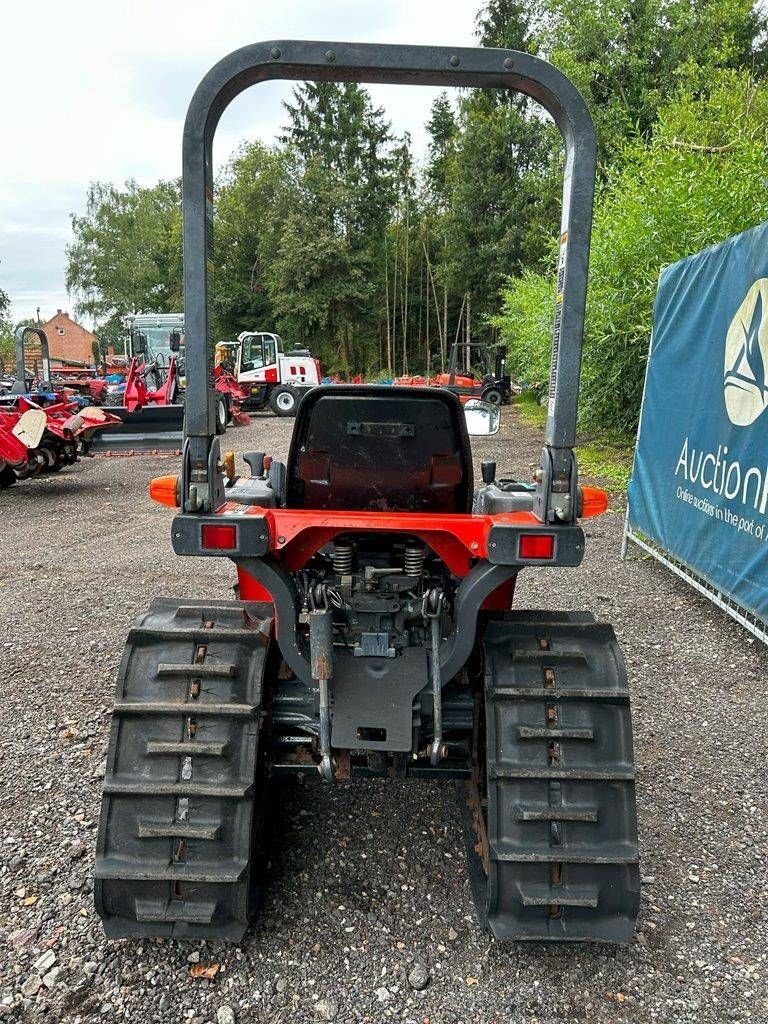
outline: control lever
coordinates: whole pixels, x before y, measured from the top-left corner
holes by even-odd
[[[258,452],[250,451],[243,454],[243,459],[250,469],[252,477],[262,477],[264,470],[264,466],[265,452]]]
[[[494,483],[496,476],[496,470],[497,466],[495,461],[481,461],[481,473],[483,481],[487,486]]]

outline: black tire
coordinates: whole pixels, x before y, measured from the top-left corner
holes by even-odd
[[[216,432],[220,435],[224,434],[229,420],[229,412],[228,405],[224,396],[216,394]]]
[[[504,402],[504,398],[501,389],[495,386],[485,388],[481,394],[481,400],[490,404],[497,406],[501,406]]]
[[[271,409],[277,416],[284,417],[295,417],[299,406],[299,395],[295,388],[285,386],[281,386],[273,390],[269,397],[269,404]]]
[[[0,490],[11,486],[17,482],[17,477],[12,467],[8,465],[4,465],[2,469],[0,469]]]

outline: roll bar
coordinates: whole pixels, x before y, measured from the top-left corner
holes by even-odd
[[[490,48],[458,48],[280,40],[255,43],[228,54],[205,75],[191,101],[184,126],[182,163],[185,326],[187,380],[182,494],[184,511],[213,511],[223,500],[217,443],[212,378],[214,346],[209,323],[209,269],[213,264],[212,224],[213,218],[212,142],[219,119],[230,102],[250,85],[269,80],[301,80],[512,89],[539,102],[552,116],[565,140],[565,162],[559,260],[545,444],[537,480],[536,512],[544,522],[569,521],[575,518],[577,475],[573,455],[586,295],[596,156],[596,138],[590,114],[581,95],[570,80],[550,64],[525,52]]]
[[[47,382],[51,380],[50,358],[48,340],[44,330],[35,326],[20,325],[14,332],[16,371],[16,380],[22,384],[25,393],[26,389],[25,342],[28,334],[36,334],[40,342],[42,367],[43,367],[42,380]]]

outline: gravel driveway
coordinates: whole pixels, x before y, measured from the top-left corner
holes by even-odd
[[[531,570],[518,587],[518,603],[535,607],[586,608],[614,622],[627,657],[633,693],[643,885],[642,907],[636,939],[629,948],[498,945],[478,930],[473,915],[455,795],[450,785],[377,781],[286,787],[272,843],[263,915],[240,949],[201,943],[107,942],[93,908],[91,871],[115,672],[130,621],[156,594],[228,598],[233,575],[226,561],[175,558],[169,544],[169,511],[150,504],[145,489],[150,476],[176,471],[177,459],[148,457],[94,459],[50,478],[27,482],[0,494],[0,653],[0,1016],[12,1020],[170,1022],[376,1022],[391,1019],[402,1024],[599,1022],[768,1021],[768,862],[765,765],[768,760],[768,704],[764,684],[768,659],[763,647],[655,563],[635,555],[627,564],[619,560],[622,508],[587,523],[588,555],[579,570]],[[506,409],[502,435],[476,444],[477,456],[498,455],[498,463],[528,480],[541,438]],[[262,447],[284,456],[293,422],[262,416],[227,436],[237,451]],[[211,981],[191,975],[208,965]]]

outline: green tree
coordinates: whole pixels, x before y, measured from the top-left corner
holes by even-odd
[[[540,51],[574,80],[586,98],[596,123],[602,164],[620,158],[625,141],[637,134],[647,139],[655,124],[660,106],[675,94],[680,74],[692,66],[700,69],[703,86],[712,71],[729,68],[747,68],[755,74],[763,74],[768,60],[765,37],[767,22],[765,11],[750,0],[537,0],[534,14]]]
[[[73,242],[67,247],[66,285],[76,297],[76,313],[90,316],[96,324],[100,335],[109,341],[117,341],[122,335],[121,318],[132,312],[172,312],[181,308],[182,299],[180,182],[162,181],[152,188],[143,188],[129,180],[122,189],[103,183],[94,183],[89,187],[85,215],[72,215]]]
[[[600,195],[593,238],[580,411],[583,423],[631,429],[637,424],[656,287],[661,267],[768,219],[768,194],[765,189],[765,169],[768,152],[765,125],[768,114],[768,85],[755,83],[746,71],[725,70],[711,74],[709,91],[702,95],[698,83],[680,88],[677,97],[660,110],[659,119],[647,143],[639,139],[627,145]],[[509,348],[513,371],[529,380],[545,378],[549,362],[554,294],[554,267],[548,274],[528,274],[510,284],[505,293],[503,311],[494,320]]]
[[[13,326],[10,317],[10,298],[4,290],[0,287],[0,361],[6,363],[13,358],[14,347],[13,334]]]
[[[285,104],[289,119],[283,139],[296,158],[295,199],[283,225],[274,257],[266,271],[268,293],[284,333],[316,345],[326,362],[347,372],[363,370],[378,354],[381,323],[384,315],[384,238],[394,199],[389,127],[380,109],[373,108],[367,91],[354,84],[308,83],[295,88],[293,102]]]
[[[277,147],[269,148],[258,142],[243,144],[230,161],[217,186],[215,211],[214,240],[216,263],[212,302],[214,329],[219,335],[236,335],[245,330],[269,329],[273,324],[275,314],[268,288],[268,267],[275,254],[276,240],[290,211],[295,192],[292,160],[286,151]]]
[[[473,90],[460,99],[458,112],[451,121],[452,110],[445,97],[434,105],[428,128],[431,138],[427,176],[438,213],[432,228],[444,245],[436,245],[434,255],[436,277],[451,296],[443,305],[451,308],[451,331],[444,322],[444,334],[455,337],[461,334],[459,320],[464,316],[464,333],[490,340],[489,316],[497,310],[499,289],[509,275],[517,275],[527,266],[538,266],[546,253],[549,239],[557,222],[559,152],[552,127],[540,117],[526,97],[504,90]],[[483,46],[500,46],[526,51],[536,49],[531,20],[531,4],[512,0],[490,0],[481,8],[476,21],[477,38]]]
[[[425,177],[430,199],[443,211],[448,205],[451,173],[458,135],[460,130],[456,111],[446,92],[442,93],[432,101],[430,117],[425,127],[429,136],[428,159],[425,171]]]

